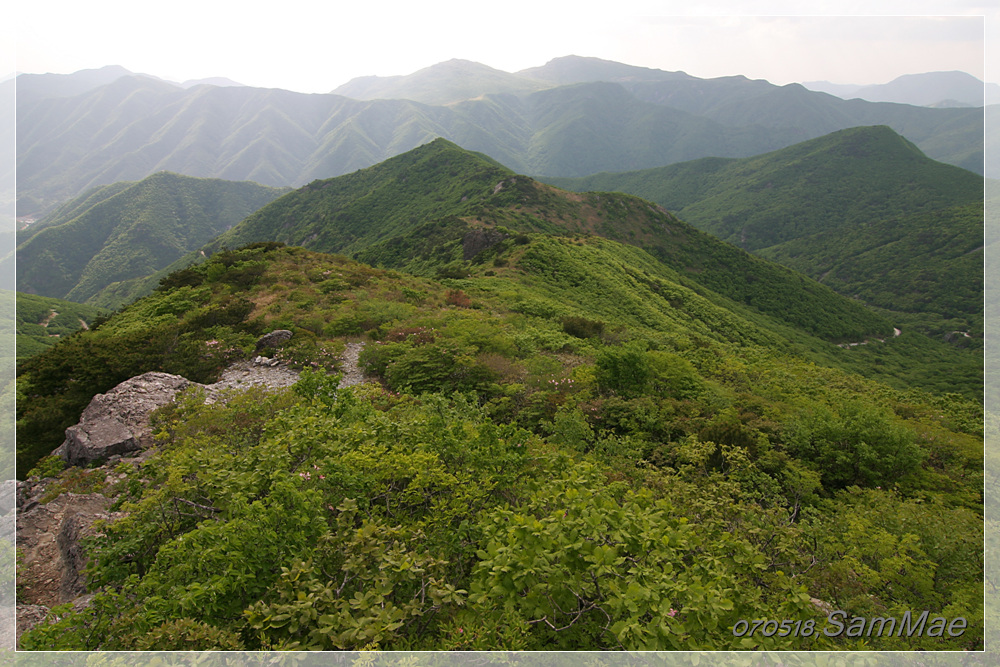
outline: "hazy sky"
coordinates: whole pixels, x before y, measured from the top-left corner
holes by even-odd
[[[926,0],[843,2],[768,0],[565,2],[509,0],[488,3],[471,1],[369,2],[172,0],[167,3],[140,3],[133,0],[22,0],[15,12],[15,42],[17,71],[66,73],[113,64],[176,81],[222,76],[250,85],[325,93],[356,76],[405,74],[451,58],[463,58],[508,71],[541,65],[553,58],[574,53],[706,77],[742,74],[780,84],[813,80],[863,84],[886,82],[902,74],[960,69],[985,80],[1000,81],[1000,73],[985,71],[984,32],[993,33],[1000,0]]]

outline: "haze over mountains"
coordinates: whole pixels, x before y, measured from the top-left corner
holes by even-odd
[[[935,107],[980,106],[1000,103],[1000,84],[986,83],[964,72],[951,71],[904,75],[884,84],[870,85],[835,84],[825,81],[803,82],[804,86],[811,90],[832,94],[845,99],[857,98],[875,102],[887,102]]]
[[[242,87],[197,86],[188,88],[133,74],[105,82],[119,71],[96,70],[55,80],[48,75],[21,75],[19,81],[17,155],[19,215],[40,214],[87,189],[123,180],[139,180],[158,170],[167,170],[192,176],[256,181],[269,186],[295,186],[369,166],[440,136],[486,154],[522,174],[555,176],[583,176],[598,172],[649,168],[708,156],[748,157],[852,126],[880,124],[891,126],[933,158],[976,171],[982,171],[982,110],[940,109],[842,100],[795,85],[779,86],[738,77],[704,80],[682,74],[571,56],[511,75],[464,61],[448,61],[408,76],[357,80],[341,88],[366,99]],[[52,92],[54,83],[67,94]]]

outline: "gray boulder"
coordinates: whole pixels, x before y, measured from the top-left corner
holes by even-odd
[[[254,349],[258,352],[267,348],[276,347],[288,341],[293,335],[291,331],[285,330],[275,330],[259,338]]]
[[[122,382],[105,394],[96,395],[82,414],[80,422],[66,430],[66,439],[55,452],[72,465],[84,465],[93,461],[102,461],[112,456],[145,449],[152,444],[152,434],[149,424],[150,412],[171,402],[176,394],[193,383],[183,377],[159,372],[149,372]]]

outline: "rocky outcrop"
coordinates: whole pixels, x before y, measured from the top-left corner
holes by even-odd
[[[149,425],[149,418],[152,411],[171,402],[177,392],[189,386],[191,382],[180,376],[157,372],[149,372],[121,383],[105,394],[96,395],[82,414],[80,422],[66,430],[66,439],[54,453],[62,457],[71,465],[80,465],[143,449],[152,444],[152,434]]]
[[[462,241],[463,247],[463,260],[467,261],[473,258],[481,252],[493,246],[507,238],[507,234],[491,229],[473,229],[465,234]]]
[[[67,429],[65,442],[52,453],[62,457],[70,465],[84,465],[147,449],[153,442],[150,416],[153,411],[173,401],[177,393],[191,386],[199,386],[206,390],[206,403],[212,403],[220,399],[227,389],[244,389],[260,386],[274,389],[291,386],[298,380],[298,373],[279,360],[266,359],[266,363],[258,361],[237,362],[225,370],[217,383],[206,385],[191,382],[181,376],[158,372],[150,372],[132,378],[121,383],[106,393],[96,395],[82,414],[78,424]]]
[[[291,331],[285,330],[276,330],[262,336],[256,343],[255,348],[258,353],[265,349],[279,346],[288,341],[293,335]]]
[[[49,607],[75,600],[85,592],[84,559],[81,543],[82,538],[93,534],[93,524],[98,519],[111,519],[115,516],[107,511],[112,500],[100,494],[83,494],[65,493],[45,504],[38,504],[18,515],[16,544],[23,554],[22,565],[19,572],[19,583],[22,589],[22,596],[34,604]]]
[[[265,362],[258,362],[264,357],[259,357],[252,361],[242,361],[234,363],[222,373],[218,382],[205,386],[208,393],[205,403],[213,403],[219,400],[223,400],[227,390],[234,390],[238,391],[256,387],[262,387],[270,389],[279,389],[293,385],[298,379],[299,373],[289,368],[285,363],[270,359]]]
[[[95,534],[94,524],[98,519],[115,520],[123,514],[108,511],[114,499],[98,494],[62,493],[44,504],[54,479],[6,482],[0,489],[0,511],[12,510],[0,516],[0,539],[15,540],[15,504],[18,510],[16,521],[16,544],[22,555],[18,569],[19,595],[27,604],[18,604],[16,610],[16,636],[0,636],[0,646],[10,646],[35,625],[55,620],[48,610],[53,606],[72,602],[76,611],[88,605],[94,594],[86,594],[84,538]],[[72,466],[101,460],[109,485],[124,478],[113,469],[119,462],[140,465],[150,452],[144,451],[153,444],[150,416],[154,410],[171,402],[178,392],[192,386],[204,389],[206,403],[226,400],[229,391],[254,387],[279,388],[294,385],[299,375],[283,362],[273,365],[244,361],[231,365],[213,385],[201,385],[176,375],[153,372],[134,377],[95,397],[84,411],[78,424],[68,429],[66,441],[57,450]]]

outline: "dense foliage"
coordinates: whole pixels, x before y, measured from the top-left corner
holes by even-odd
[[[170,275],[153,295],[20,366],[19,469],[36,464],[55,415],[73,421],[88,396],[115,384],[102,357],[113,352],[124,375],[161,368],[206,381],[230,359],[251,355],[255,334],[278,327],[295,331],[281,356],[306,369],[294,389],[270,394],[249,392],[206,406],[197,386],[156,415],[158,449],[147,460],[93,480],[93,488],[118,496],[123,518],[103,525],[88,545],[94,602],[83,610],[56,609],[57,621],[24,635],[21,645],[30,649],[605,649],[974,649],[982,647],[982,412],[978,403],[955,395],[900,390],[788,354],[793,347],[842,349],[788,328],[716,295],[687,289],[641,250],[602,239],[526,235],[505,240],[490,263],[468,265],[469,277],[435,281],[273,243],[217,253],[205,263]],[[908,608],[968,619],[969,629],[961,638],[736,637],[731,629],[739,619],[769,618],[824,622],[826,605],[857,615],[899,616]],[[337,353],[346,339],[366,342],[360,363],[377,382],[337,390]]]

